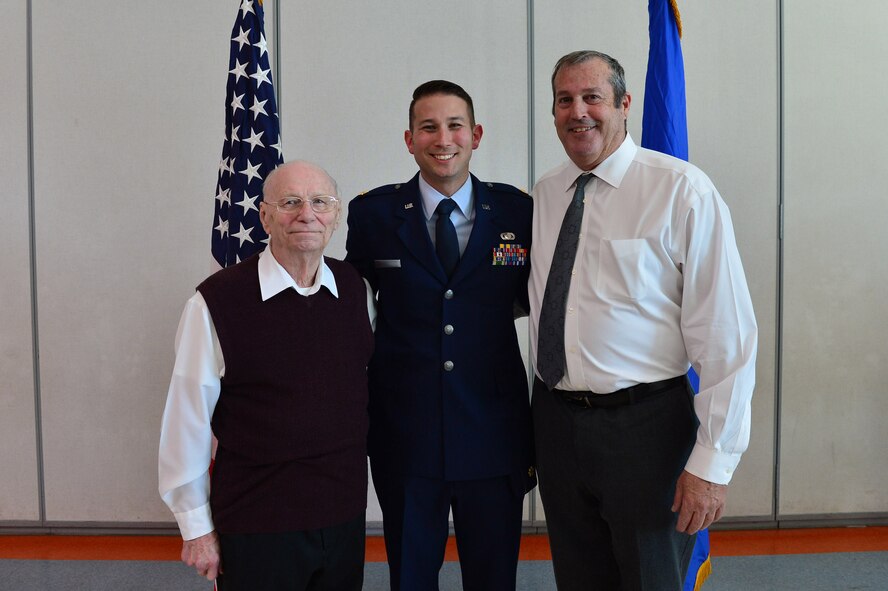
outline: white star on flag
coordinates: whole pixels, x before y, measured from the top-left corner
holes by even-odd
[[[258,171],[261,165],[262,164],[252,165],[248,159],[246,168],[238,172],[248,177],[248,183],[251,182],[255,178],[262,178]]]
[[[239,46],[239,50],[243,49],[244,44],[250,45],[249,36],[250,31],[248,28],[246,31],[242,28],[240,28],[240,33],[235,37],[231,40],[238,42]]]
[[[267,115],[264,106],[267,100],[263,101],[255,101],[253,105],[248,109],[253,112],[254,121],[260,114]]]
[[[257,71],[249,76],[257,80],[257,89],[260,88],[263,82],[270,84],[270,80],[268,76],[270,72],[270,68],[266,70],[262,70],[261,68],[257,68]]]
[[[233,109],[232,113],[235,115],[238,109],[244,109],[242,101],[244,94],[236,95],[233,99],[230,105]]]
[[[221,191],[216,195],[216,199],[219,200],[220,204],[230,204],[230,191],[227,189]]]
[[[264,56],[267,52],[267,43],[264,34],[260,34],[260,40],[254,46],[260,50],[260,56]]]
[[[250,197],[245,195],[243,200],[236,204],[243,208],[244,214],[251,210],[254,210],[258,212],[258,208],[256,207],[255,202],[259,196]]]
[[[240,231],[232,235],[233,238],[238,238],[240,241],[240,246],[242,246],[245,240],[252,243],[253,241],[250,235],[253,229],[253,228],[242,227]]]
[[[256,146],[265,147],[260,138],[265,133],[261,131],[257,134],[255,130],[251,130],[251,133],[249,138],[244,139],[244,142],[250,144],[251,148],[251,153]]]
[[[247,77],[246,68],[248,63],[241,64],[236,59],[235,65],[229,72],[230,74],[234,74],[236,78],[235,83],[242,77]]]

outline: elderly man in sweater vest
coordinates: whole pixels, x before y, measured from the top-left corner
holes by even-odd
[[[176,341],[176,360],[163,419],[159,458],[159,493],[175,515],[184,539],[182,559],[202,576],[216,580],[219,590],[312,590],[359,591],[362,586],[367,482],[366,441],[368,427],[366,367],[372,352],[372,301],[360,276],[350,265],[322,256],[341,214],[335,181],[323,170],[306,162],[291,162],[276,169],[265,180],[259,214],[271,244],[264,252],[218,272],[201,283],[182,314]],[[212,435],[218,440],[214,469],[209,473]]]

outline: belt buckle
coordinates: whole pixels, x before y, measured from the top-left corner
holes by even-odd
[[[587,408],[593,408],[594,406],[591,402],[591,396],[567,396],[566,399],[581,406],[585,406]]]

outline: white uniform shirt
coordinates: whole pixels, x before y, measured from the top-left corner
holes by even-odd
[[[187,303],[181,317],[175,341],[176,357],[161,428],[159,452],[159,494],[174,514],[184,540],[191,540],[214,530],[209,502],[210,480],[208,471],[212,452],[212,434],[210,422],[221,391],[221,379],[225,372],[224,361],[219,341],[206,302],[197,290]],[[301,288],[267,249],[260,254],[258,271],[262,302],[291,287],[304,296],[315,294],[323,287],[338,299],[338,291],[333,273],[322,259],[313,286]],[[368,285],[368,310],[372,326],[375,321],[375,304]]]
[[[684,374],[690,362],[700,377],[700,391],[694,402],[700,424],[694,448],[685,469],[708,481],[727,485],[748,444],[758,330],[727,207],[708,177],[691,164],[657,152],[637,147],[628,135],[617,151],[591,171],[596,175],[585,187],[585,201],[577,254],[568,296],[565,327],[566,373],[557,388],[608,393],[640,383],[654,382]],[[582,170],[570,160],[545,174],[534,187],[533,247],[531,251],[530,310],[531,359],[536,360],[538,322],[545,286],[560,226]]]

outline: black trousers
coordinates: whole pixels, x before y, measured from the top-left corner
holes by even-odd
[[[562,591],[617,590],[626,591],[681,590],[696,537],[674,531],[678,516],[671,511],[677,480],[693,447],[698,423],[693,408],[693,394],[685,382],[633,404],[611,408],[590,408],[565,400],[561,394],[549,391],[538,378],[533,385],[533,410],[539,483],[550,541],[557,588]]]
[[[344,524],[315,530],[281,533],[257,534],[220,534],[222,573],[216,580],[218,591],[362,591],[365,549],[365,514],[360,516]]]

